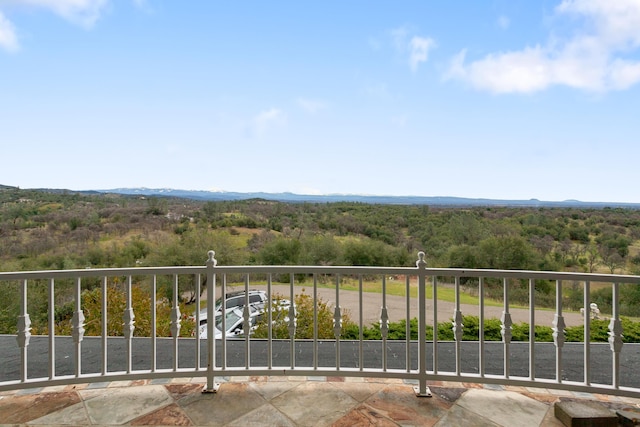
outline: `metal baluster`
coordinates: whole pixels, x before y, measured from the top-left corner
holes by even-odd
[[[591,334],[590,329],[591,321],[590,298],[590,281],[584,281],[584,293],[583,297],[584,305],[584,361],[584,381],[585,385],[590,385],[591,381],[590,362],[590,352]]]
[[[406,364],[406,372],[410,372],[411,368],[411,357],[410,346],[411,342],[410,305],[411,298],[410,289],[410,279],[408,275],[406,275],[405,280],[406,306],[406,316],[405,320],[406,324],[405,334],[406,338],[406,348],[405,346],[406,358],[405,362]]]
[[[245,276],[245,281],[244,285],[245,291],[245,303],[243,309],[243,330],[245,345],[245,369],[249,370],[250,366],[250,331],[251,327],[250,320],[250,309],[249,282],[250,280],[248,272]],[[226,330],[222,330],[223,335],[226,335]]]
[[[81,279],[77,277],[75,287],[75,311],[72,318],[72,335],[74,343],[75,355],[75,376],[78,377],[81,375],[81,345],[85,331],[84,326],[85,317],[82,310],[81,303]]]
[[[267,349],[268,355],[268,368],[272,370],[273,364],[273,326],[273,311],[272,288],[272,275],[268,273],[267,280],[267,301],[269,302],[267,311],[268,315],[268,345]]]
[[[173,274],[173,302],[170,317],[170,328],[173,339],[173,370],[176,371],[179,365],[178,361],[179,353],[179,338],[181,327],[181,315],[178,303],[179,303],[179,278],[177,274]]]
[[[552,325],[553,325],[553,336],[556,349],[556,381],[561,384],[562,381],[562,348],[565,342],[565,330],[566,326],[562,312],[562,282],[558,279],[556,282],[556,311]]]
[[[157,325],[156,327],[157,320],[157,275],[152,275],[151,292],[151,348],[152,354],[151,371],[155,372],[157,368]]]
[[[55,285],[55,281],[52,277],[49,281],[48,292],[48,310],[49,338],[49,379],[54,379],[56,375],[55,374],[55,291],[54,289]]]
[[[433,347],[432,351],[433,365],[433,373],[436,374],[438,373],[438,317],[437,313],[438,311],[437,286],[437,278],[435,275],[432,279],[433,313]],[[426,314],[426,308],[425,310],[425,316]]]
[[[228,275],[224,274],[222,279],[221,294],[221,305],[220,310],[216,311],[214,306],[213,311],[214,313],[212,318],[208,314],[207,326],[207,332],[210,329],[214,331],[214,337],[215,335],[215,327],[216,323],[215,318],[218,311],[220,312],[221,320],[221,330],[226,332],[226,310],[227,312],[226,299],[227,292],[226,288],[227,276]],[[221,365],[225,370],[227,367],[226,335],[223,333],[221,337],[221,348],[222,358]],[[215,305],[215,301],[213,304]],[[208,305],[209,308],[209,302]]]
[[[463,333],[463,317],[460,308],[460,276],[455,276],[455,307],[453,316],[452,329],[454,334],[455,346],[455,355],[456,373],[459,377],[461,373],[461,344]]]
[[[380,319],[379,321],[382,340],[382,367],[383,371],[387,371],[387,341],[389,326],[389,321],[387,309],[386,304],[386,278],[384,275],[382,278],[382,303]]]
[[[485,313],[484,290],[484,278],[480,276],[478,285],[479,303],[479,373],[482,378],[485,374],[485,350],[484,329]]]
[[[509,349],[512,336],[512,319],[509,310],[509,292],[508,294],[509,287],[507,278],[503,278],[504,309],[501,318],[501,334],[503,339],[504,359],[504,374],[505,378],[509,378],[510,374],[510,353]]]
[[[315,371],[318,367],[318,312],[317,289],[317,275],[318,274],[314,273],[313,278],[313,319],[314,323],[313,332],[313,367]]]
[[[336,303],[334,311],[333,326],[334,336],[336,340],[336,369],[340,371],[340,337],[342,325],[342,318],[341,311],[339,303],[339,295],[340,275],[336,275]]]
[[[195,353],[196,363],[195,370],[198,371],[200,370],[201,359],[200,338],[199,330],[200,320],[201,300],[200,296],[201,288],[201,275],[199,274],[194,275],[194,279],[196,303],[195,312],[195,336],[196,346]]]
[[[612,317],[609,324],[609,337],[608,339],[612,353],[612,386],[617,389],[620,387],[620,353],[623,345],[622,334],[623,330],[619,315],[619,299],[620,295],[618,282],[613,284],[612,307]]]
[[[17,321],[18,332],[17,337],[17,342],[21,352],[21,362],[20,366],[21,374],[21,381],[24,382],[27,380],[27,367],[28,347],[31,335],[31,324],[30,317],[27,311],[27,281],[26,279],[22,281],[21,288],[21,295],[20,314]]]
[[[290,275],[290,294],[289,319],[289,323],[288,328],[290,339],[291,363],[291,369],[295,369],[295,345],[296,323],[297,321],[296,316],[295,305],[294,282],[294,275],[292,272]]]
[[[364,316],[363,311],[364,308],[363,303],[363,279],[362,275],[359,275],[359,365],[360,371],[364,370],[364,358],[363,339],[364,341],[363,324],[364,320],[363,319]]]
[[[126,308],[123,315],[123,330],[126,346],[126,372],[131,374],[132,368],[132,340],[135,328],[135,315],[132,306],[132,280],[131,276],[128,276],[126,286]]]
[[[107,375],[108,341],[108,331],[107,324],[108,318],[107,314],[108,308],[107,295],[108,277],[104,276],[102,279],[101,288],[101,293],[102,311],[101,315],[102,325],[101,339],[102,349],[102,375]]]
[[[529,370],[530,380],[533,381],[535,380],[535,346],[536,342],[535,329],[535,282],[533,279],[529,279]]]

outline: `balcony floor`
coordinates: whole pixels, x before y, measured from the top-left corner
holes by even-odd
[[[205,425],[230,426],[365,426],[369,425],[380,426],[453,426],[462,425],[485,426],[563,426],[554,416],[553,403],[561,400],[580,399],[600,401],[612,409],[639,407],[640,399],[519,387],[485,386],[464,383],[431,383],[432,398],[417,398],[413,391],[413,384],[397,380],[309,377],[235,377],[227,379],[216,378],[222,382],[218,393],[202,394],[205,378],[101,383],[42,388],[0,393],[0,422],[9,425],[166,425],[192,426]]]

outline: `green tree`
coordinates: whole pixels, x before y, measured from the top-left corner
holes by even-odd
[[[317,235],[305,238],[303,241],[304,253],[304,263],[310,265],[334,265],[339,262],[341,255],[341,248],[339,242],[332,236]]]
[[[296,239],[280,237],[265,244],[257,255],[257,259],[258,263],[269,265],[297,265],[301,259],[302,251],[302,245],[299,239]]]
[[[481,267],[479,259],[478,248],[467,245],[462,245],[458,246],[455,246],[450,249],[448,253],[448,267],[455,268],[468,268],[472,269]]]
[[[535,269],[539,260],[537,258],[532,246],[523,238],[519,236],[505,236],[501,237],[490,237],[480,242],[478,251],[479,257],[479,263],[482,268],[503,269]]]

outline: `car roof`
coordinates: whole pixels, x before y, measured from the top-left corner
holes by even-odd
[[[246,295],[244,290],[242,291],[236,291],[227,293],[226,296],[227,299],[233,297]],[[258,290],[249,290],[249,294],[262,293],[264,293],[264,291]]]

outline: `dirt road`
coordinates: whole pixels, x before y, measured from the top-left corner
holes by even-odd
[[[370,325],[379,321],[382,307],[382,295],[378,293],[363,293],[363,325]],[[404,296],[386,295],[386,305],[390,321],[397,321],[406,318],[406,300]],[[352,319],[357,322],[359,318],[359,300],[357,291],[340,290],[339,303],[341,307],[348,310]],[[438,300],[437,309],[437,322],[449,321],[453,316],[455,303]],[[552,326],[555,311],[547,309],[537,309],[535,313],[535,324],[545,326]],[[528,309],[510,308],[511,317],[514,323],[524,322],[529,324],[529,313]],[[336,301],[336,294],[335,289],[323,288],[317,288],[319,298],[333,306]],[[577,312],[563,312],[567,327],[583,324],[583,317]],[[490,306],[485,305],[485,319],[500,318],[504,307]],[[288,285],[272,285],[272,293],[282,295],[287,299],[290,295],[290,289]],[[477,305],[461,304],[462,315],[479,315],[479,309]],[[426,299],[427,324],[433,325],[433,299]],[[304,293],[309,295],[313,295],[313,286],[294,286],[294,294]],[[418,310],[418,301],[415,297],[410,300],[410,318],[416,317]],[[259,289],[266,290],[266,285],[252,285],[250,289]],[[233,290],[242,290],[242,287],[234,287]],[[219,287],[216,295],[220,294]],[[233,289],[227,288],[228,293]]]

